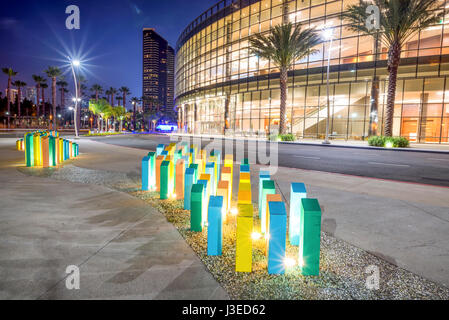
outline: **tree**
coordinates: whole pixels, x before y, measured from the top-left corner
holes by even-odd
[[[20,119],[21,115],[21,88],[26,86],[26,83],[22,81],[18,80],[16,80],[13,84],[18,90],[17,98],[18,110],[18,116]]]
[[[129,117],[129,113],[127,113],[125,108],[124,107],[119,105],[119,106],[113,108],[112,111],[114,112],[112,112],[114,119],[118,120],[120,124],[119,127],[119,132],[122,132],[123,126],[123,120],[124,120]]]
[[[341,17],[349,23],[347,27],[353,31],[365,35],[380,36],[380,40],[388,49],[388,56],[387,67],[389,75],[388,78],[388,88],[384,132],[384,136],[392,136],[394,106],[396,93],[397,79],[397,74],[403,45],[413,36],[419,31],[439,22],[444,15],[444,11],[433,11],[438,8],[441,2],[438,0],[373,0],[372,3],[362,1],[356,5],[349,5],[343,13]],[[367,7],[372,4],[376,5],[379,9],[380,18],[379,23],[379,30],[374,29],[370,30],[367,25],[366,21],[370,18],[370,13],[367,13]]]
[[[46,82],[46,79],[43,78],[43,81],[40,86],[41,88],[42,105],[42,111],[45,119],[46,112],[45,107],[45,89],[49,87],[48,86]]]
[[[117,89],[116,89],[112,87],[110,87],[109,90],[108,90],[111,97],[111,106],[114,107],[114,96],[117,92]]]
[[[278,25],[270,29],[270,34],[266,35],[256,34],[249,40],[251,53],[263,59],[271,60],[280,70],[280,92],[281,90],[279,133],[286,134],[286,111],[287,89],[288,71],[296,61],[300,60],[318,51],[312,48],[323,42],[315,29],[307,29],[301,30],[300,26],[293,27],[292,23],[287,23],[282,25]]]
[[[94,100],[90,100],[89,103],[89,110],[95,115],[97,115],[97,121],[98,121],[97,125],[100,131],[103,131],[103,119],[107,120],[111,116],[112,110],[112,108],[106,99],[99,99],[98,101]],[[101,119],[101,123],[100,125],[100,121]],[[107,122],[106,125],[107,127]]]
[[[123,106],[125,109],[126,111],[126,96],[130,94],[130,89],[128,87],[122,86],[119,90],[123,95]]]
[[[11,68],[2,68],[3,73],[7,75],[8,76],[7,95],[7,113],[8,128],[10,128],[10,119],[11,113],[10,106],[11,100],[11,85],[12,77],[16,76],[18,72],[13,71],[13,69]]]
[[[44,82],[44,78],[38,75],[32,75],[32,77],[34,81],[36,84],[36,100],[37,98],[36,105],[37,109],[36,110],[36,115],[38,119],[40,115],[39,103],[40,105],[40,87],[43,82]]]
[[[102,94],[103,93],[103,89],[100,84],[96,84],[92,85],[92,86],[90,90],[95,93],[95,100],[98,101],[99,99],[99,94]]]
[[[60,77],[60,79],[56,84],[60,89],[60,95],[61,101],[60,106],[62,109],[65,105],[65,93],[69,91],[65,88],[69,85],[68,84],[64,79],[64,77]]]
[[[57,67],[53,66],[49,66],[44,72],[46,73],[49,78],[51,78],[52,82],[52,97],[53,117],[53,121],[52,119],[53,126],[53,130],[57,130],[56,123],[57,123],[56,119],[56,87],[57,77],[60,77],[62,73],[60,69]]]

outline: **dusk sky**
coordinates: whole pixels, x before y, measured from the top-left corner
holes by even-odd
[[[127,86],[131,91],[131,96],[141,96],[142,52],[142,27],[152,27],[174,47],[178,37],[186,26],[198,16],[217,2],[216,0],[113,0],[59,1],[37,0],[5,1],[0,14],[0,38],[2,46],[0,52],[0,67],[10,67],[19,73],[14,79],[25,81],[28,86],[34,85],[31,75],[36,74],[44,75],[43,70],[52,65],[62,67],[71,92],[73,92],[73,84],[69,70],[66,55],[80,56],[83,63],[84,74],[88,81],[88,87],[97,82],[104,88]],[[68,5],[77,5],[80,10],[80,30],[66,30],[65,22],[68,15],[64,11]],[[8,78],[2,73],[0,77],[0,90],[4,94]],[[46,97],[51,97],[50,89],[47,89]]]

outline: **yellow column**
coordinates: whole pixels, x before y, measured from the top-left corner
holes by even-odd
[[[252,237],[251,237],[253,229],[253,208],[252,204],[239,204],[238,209],[236,239],[236,272],[252,272]]]

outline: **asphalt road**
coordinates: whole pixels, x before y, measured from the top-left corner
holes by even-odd
[[[278,144],[278,166],[296,168],[377,178],[449,187],[449,154],[386,150],[373,150],[357,148],[331,147],[323,146]],[[90,139],[111,144],[142,149],[154,150],[159,143],[169,143],[171,139],[167,136],[147,135],[128,135],[124,136],[100,137],[90,137]],[[234,142],[234,157],[235,155],[235,143],[242,147],[243,141]],[[247,150],[247,144],[245,144],[245,153],[248,157]],[[403,192],[407,192],[405,185]],[[202,143],[204,147],[208,143]]]

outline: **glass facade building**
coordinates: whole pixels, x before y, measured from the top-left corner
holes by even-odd
[[[349,30],[346,25],[339,17],[348,5],[357,4],[359,0],[233,0],[219,2],[200,16],[185,29],[178,40],[176,51],[175,90],[179,127],[188,132],[222,134],[225,123],[225,109],[229,110],[228,134],[255,136],[265,136],[276,130],[279,122],[280,91],[279,71],[271,62],[251,55],[248,40],[253,34],[269,32],[270,28],[287,20],[303,27],[332,28],[334,36],[330,54],[330,133],[334,139],[364,139],[370,135],[370,128],[376,127],[378,134],[382,134],[388,81],[387,62],[388,48],[375,42],[373,37],[360,35]],[[393,135],[407,137],[411,142],[448,143],[449,133],[449,0],[442,0],[440,10],[448,11],[441,22],[417,34],[403,46],[399,70],[394,112]],[[330,42],[324,42],[317,47],[318,52],[296,63],[289,72],[288,84],[287,121],[288,131],[300,138],[325,138],[327,110],[326,71]]]

